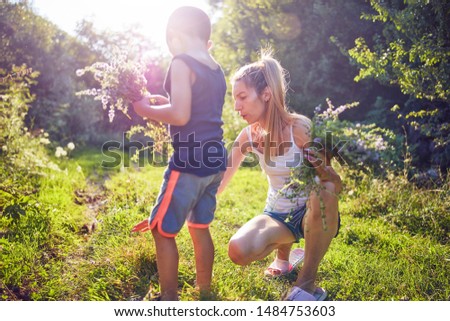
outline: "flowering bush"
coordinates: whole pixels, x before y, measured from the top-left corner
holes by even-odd
[[[25,71],[30,69],[24,66],[13,66],[10,71],[0,69],[0,78],[4,79],[0,84],[0,191],[0,203],[5,208],[7,203],[22,195],[28,195],[35,192],[35,184],[39,177],[44,176],[53,171],[60,171],[59,167],[51,159],[46,148],[50,143],[49,134],[42,129],[31,129],[25,126],[25,118],[35,98],[30,92],[30,86],[36,83],[35,78],[40,74],[35,71],[30,74]],[[13,73],[14,77],[7,77]]]

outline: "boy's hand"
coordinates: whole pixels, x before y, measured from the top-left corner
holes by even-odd
[[[153,95],[147,94],[140,100],[132,103],[133,106],[136,113],[141,116],[144,117],[148,118],[153,119],[153,110],[152,106],[156,106],[169,104],[170,103],[168,98],[161,95]]]
[[[168,98],[164,96],[160,95],[150,95],[143,98],[148,99],[149,104],[152,105],[160,105],[169,104],[170,102]]]
[[[150,230],[150,225],[148,219],[144,219],[144,220],[135,225],[132,229],[131,232],[146,232]]]

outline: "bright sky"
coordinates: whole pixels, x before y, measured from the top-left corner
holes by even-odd
[[[32,5],[35,9],[37,13],[51,21],[67,32],[73,34],[77,23],[84,18],[93,21],[94,25],[97,30],[111,30],[118,31],[122,30],[128,26],[134,26],[138,24],[141,26],[141,33],[153,39],[163,50],[166,49],[165,36],[165,29],[169,15],[177,8],[184,5],[188,5],[198,7],[202,9],[211,16],[210,6],[208,4],[208,0],[33,0]]]

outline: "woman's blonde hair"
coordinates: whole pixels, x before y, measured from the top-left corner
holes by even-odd
[[[292,125],[294,121],[299,120],[306,128],[310,128],[311,122],[308,118],[302,115],[289,112],[286,103],[286,96],[288,85],[286,80],[287,72],[273,56],[271,49],[266,49],[261,51],[261,58],[256,62],[244,66],[239,69],[232,78],[231,82],[243,81],[247,87],[254,88],[259,97],[266,88],[270,90],[271,98],[267,103],[265,115],[265,132],[261,133],[264,135],[264,154],[273,156],[278,153],[278,148],[271,149],[270,143],[275,142],[277,147],[280,147],[283,142],[283,129],[288,125]]]

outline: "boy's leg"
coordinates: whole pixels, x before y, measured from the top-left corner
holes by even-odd
[[[164,237],[159,233],[157,228],[152,229],[152,233],[155,242],[157,265],[161,290],[161,300],[168,301],[173,301],[178,300],[178,264],[179,258],[176,243],[174,238]]]
[[[209,294],[211,285],[213,263],[214,259],[214,247],[209,228],[209,224],[213,221],[216,208],[216,194],[224,173],[220,172],[201,179],[205,185],[201,195],[197,198],[197,202],[195,206],[192,210],[187,219],[187,224],[193,242],[196,264],[196,281],[200,294]]]
[[[282,247],[282,251],[286,249],[282,246],[290,246],[295,240],[290,230],[282,223],[266,215],[260,215],[255,217],[242,226],[233,237],[229,240],[229,247],[228,251],[230,259],[235,263],[241,265],[246,265],[254,261],[262,259],[268,255],[275,249]]]
[[[325,210],[326,231],[324,228],[320,208],[320,198],[314,191],[309,200],[309,206],[308,211],[303,221],[303,227],[305,242],[305,253],[303,266],[298,275],[295,285],[312,294],[316,290],[315,282],[319,265],[329,247],[332,240],[336,235],[338,227],[338,199],[334,192],[334,183],[324,183],[326,190],[321,191],[320,195],[324,203]]]
[[[197,286],[200,292],[208,293],[210,291],[212,275],[213,264],[214,258],[214,247],[212,239],[210,233],[209,228],[201,228],[189,227],[189,230],[193,243],[196,265],[196,280]]]

